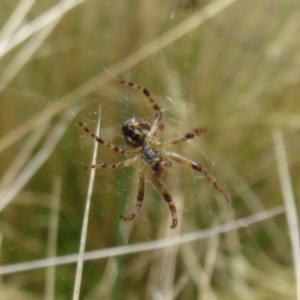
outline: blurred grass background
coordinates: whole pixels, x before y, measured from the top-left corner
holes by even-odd
[[[147,87],[164,112],[165,129],[162,139],[166,140],[199,126],[208,126],[208,132],[205,136],[177,146],[171,149],[204,164],[232,196],[232,204],[230,208],[201,175],[176,164],[164,181],[175,201],[179,216],[179,228],[170,230],[170,215],[167,205],[147,181],[143,210],[133,223],[122,223],[118,214],[128,214],[135,204],[138,166],[116,171],[97,171],[90,216],[86,250],[95,250],[159,239],[204,229],[283,204],[272,135],[273,128],[280,128],[284,138],[292,186],[299,202],[300,57],[299,53],[300,5],[298,1],[261,0],[236,0],[215,15],[171,42],[161,45],[176,29],[208,5],[211,1],[95,1],[41,1],[25,0],[21,1],[2,1],[0,13],[0,43],[1,139],[0,226],[1,264],[6,265],[40,259],[47,257],[49,220],[53,194],[61,194],[56,254],[60,256],[77,252],[89,174],[82,168],[91,162],[93,140],[76,125],[80,120],[94,130],[101,107],[101,137],[124,146],[120,130],[122,122],[135,115],[152,122],[153,113],[143,95],[119,84],[115,79],[126,79]],[[283,214],[270,220],[205,240],[157,250],[87,262],[84,266],[81,295],[85,299],[296,299],[296,289],[287,217]],[[41,299],[45,296],[46,269],[6,274],[1,278],[0,299]],[[55,271],[55,299],[71,299],[76,264],[58,266]],[[98,161],[117,162],[124,158],[100,146]],[[148,52],[143,47],[157,41],[156,49]],[[55,191],[57,178],[61,180],[61,191]],[[40,25],[52,16],[53,20],[45,26]]]

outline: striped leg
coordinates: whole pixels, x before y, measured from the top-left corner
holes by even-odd
[[[80,122],[77,123],[95,140],[99,143],[108,148],[115,151],[120,154],[127,155],[135,154],[140,152],[140,149],[138,149],[126,150],[118,146],[116,146],[106,141],[105,141],[100,137],[99,137],[90,131],[87,126]]]
[[[151,129],[148,134],[147,141],[148,144],[151,144],[153,140],[157,133],[158,133],[163,130],[163,126],[161,122],[162,118],[162,114],[160,109],[158,105],[156,103],[149,91],[144,87],[138,85],[131,82],[126,81],[122,80],[121,83],[128,86],[132,87],[137,90],[141,91],[146,96],[152,107],[155,113],[155,121],[152,126]]]
[[[196,136],[200,136],[206,133],[207,132],[207,128],[205,127],[201,127],[203,128],[198,128],[191,131],[182,136],[178,137],[163,143],[159,144],[159,146],[163,149],[170,147],[172,147],[171,146],[184,141],[195,138]]]
[[[140,170],[139,175],[139,182],[137,199],[137,203],[135,207],[133,212],[128,216],[130,217],[125,217],[121,215],[119,217],[125,221],[130,221],[134,219],[139,213],[142,207],[142,203],[144,198],[144,194],[145,178],[145,173],[146,167],[147,166],[143,165]]]
[[[161,194],[167,203],[168,203],[172,218],[172,224],[170,227],[170,228],[174,228],[177,226],[178,222],[177,214],[176,212],[176,208],[171,196],[161,182],[149,174],[149,177],[151,181],[153,184]]]
[[[214,187],[217,190],[221,193],[227,202],[230,202],[230,198],[228,194],[224,191],[218,183],[205,167],[204,167],[198,163],[195,162],[187,158],[181,156],[175,153],[172,153],[168,152],[167,155],[170,158],[184,165],[197,171],[202,173],[206,178]]]
[[[86,165],[85,169],[104,169],[102,168],[111,169],[118,169],[130,166],[134,164],[140,160],[139,157],[134,158],[129,159],[113,164],[101,163],[93,165],[87,166]]]
[[[149,89],[147,89],[143,87],[128,81],[122,80],[121,83],[127,86],[133,87],[133,88],[142,92],[146,96],[152,107],[155,112],[155,117],[160,120],[162,118],[162,114],[160,109],[158,105],[157,105],[155,101],[148,90]]]

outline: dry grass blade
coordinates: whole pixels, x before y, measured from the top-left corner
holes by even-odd
[[[295,197],[294,197],[289,173],[287,160],[282,133],[279,129],[273,129],[273,139],[275,147],[275,151],[278,165],[278,169],[283,197],[285,206],[285,210],[286,214],[290,237],[294,267],[297,286],[298,299],[300,299],[300,243],[299,222],[297,216],[297,208],[295,204]]]
[[[7,148],[13,144],[27,134],[32,130],[37,127],[42,126],[50,121],[53,117],[55,115],[65,108],[65,106],[64,105],[60,103],[59,105],[54,105],[46,108],[46,109],[30,119],[26,121],[19,126],[15,129],[10,131],[8,134],[1,138],[0,143],[0,152],[4,151]]]
[[[12,184],[3,191],[0,196],[0,211],[2,211],[9,203],[13,198],[20,190],[29,180],[47,159],[53,151],[62,136],[66,130],[69,123],[74,117],[78,111],[79,107],[72,108],[72,114],[70,110],[64,114],[61,120],[54,128],[48,137],[48,138],[41,149],[31,161],[30,160],[23,170],[16,178]]]
[[[8,38],[16,31],[19,26],[23,21],[27,13],[35,2],[35,0],[24,0],[26,1],[21,1],[14,11],[11,15],[9,20],[7,22],[2,29],[0,33],[0,42]]]
[[[171,32],[167,32],[140,49],[133,53],[125,59],[111,68],[111,72],[116,69],[117,73],[123,72],[130,68],[134,65],[173,43],[180,38],[184,36],[201,25],[206,21],[210,19],[222,11],[228,6],[235,2],[237,0],[216,0],[208,5],[174,28],[173,28]]]
[[[92,251],[84,253],[84,260],[92,260],[129,254],[153,250],[157,249],[204,239],[216,235],[252,225],[272,218],[283,213],[285,209],[281,206],[278,206],[271,209],[243,218],[237,220],[227,224],[217,226],[203,230],[170,238],[162,239],[148,242],[125,246]],[[18,264],[0,267],[0,275],[14,273],[42,268],[54,265],[60,265],[78,262],[78,254],[71,255],[49,259],[45,259]]]
[[[80,295],[80,291],[81,281],[83,269],[84,254],[86,242],[87,233],[90,207],[92,194],[94,185],[96,169],[95,168],[90,171],[90,176],[85,208],[83,219],[83,223],[82,228],[80,242],[79,253],[76,273],[75,282],[73,293],[73,300],[78,300]],[[93,155],[91,165],[95,165],[96,163],[98,146],[99,144],[95,142],[94,147]],[[101,110],[99,110],[99,116],[96,131],[96,135],[99,136],[100,130]]]
[[[61,178],[55,177],[53,184],[53,190],[51,200],[51,208],[49,222],[49,229],[47,247],[47,257],[56,257],[57,238],[59,218],[59,214],[61,187]],[[45,300],[51,300],[55,299],[55,272],[56,268],[54,264],[53,266],[48,267],[46,271],[45,295]]]
[[[28,138],[19,152],[19,153],[11,164],[9,168],[7,170],[3,175],[0,182],[0,191],[4,190],[7,186],[9,186],[12,182],[17,176],[23,167],[26,163],[32,153],[32,152],[44,134],[49,124],[46,119],[46,122],[40,126],[37,127]]]
[[[53,22],[56,22],[56,20],[61,18],[64,14],[78,5],[84,1],[82,0],[66,0],[60,2],[54,7],[46,12],[30,23],[23,27],[12,36],[10,38],[0,42],[0,58],[15,47],[28,38],[38,31],[42,30],[45,27]]]
[[[45,40],[53,30],[61,19],[57,19],[51,23],[36,34],[23,48],[15,58],[10,64],[3,72],[0,78],[0,92],[13,78],[28,61],[30,58]]]
[[[244,204],[250,208],[252,212],[264,211],[266,208],[262,200],[255,192],[251,187],[234,168],[223,160],[221,164],[224,170],[226,170],[226,174],[230,181],[236,183],[232,187],[236,192],[237,195],[242,199],[244,199]],[[266,223],[268,224],[264,224],[264,229],[271,238],[275,235],[283,237],[284,235],[281,230],[280,226],[278,226],[274,220],[269,220],[271,221]]]

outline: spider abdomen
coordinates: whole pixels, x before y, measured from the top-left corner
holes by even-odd
[[[147,122],[141,119],[131,118],[122,124],[122,132],[126,143],[132,148],[144,147],[143,146],[146,138],[151,128],[151,125]]]

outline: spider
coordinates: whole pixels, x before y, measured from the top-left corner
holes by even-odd
[[[228,203],[230,200],[229,195],[224,191],[214,177],[210,174],[208,170],[200,164],[178,154],[172,152],[166,151],[167,148],[184,141],[192,139],[197,136],[201,136],[207,132],[207,127],[197,128],[183,135],[165,142],[160,142],[159,139],[164,127],[162,120],[162,112],[151,95],[148,89],[133,83],[125,81],[119,81],[124,85],[129,86],[143,93],[146,97],[154,110],[155,118],[152,125],[144,120],[136,118],[131,118],[122,124],[122,131],[125,142],[131,148],[128,150],[115,145],[104,140],[93,133],[83,123],[79,122],[79,124],[95,141],[112,150],[127,157],[126,160],[112,164],[108,164],[103,162],[98,164],[87,166],[86,169],[118,169],[127,167],[140,162],[137,199],[137,203],[133,211],[128,217],[120,216],[124,221],[131,221],[138,215],[142,207],[144,197],[145,175],[147,175],[152,183],[162,196],[167,203],[171,212],[172,220],[171,228],[175,228],[178,223],[176,208],[171,196],[160,180],[161,176],[169,170],[171,166],[171,159],[197,171],[202,173],[215,189],[219,191]]]

